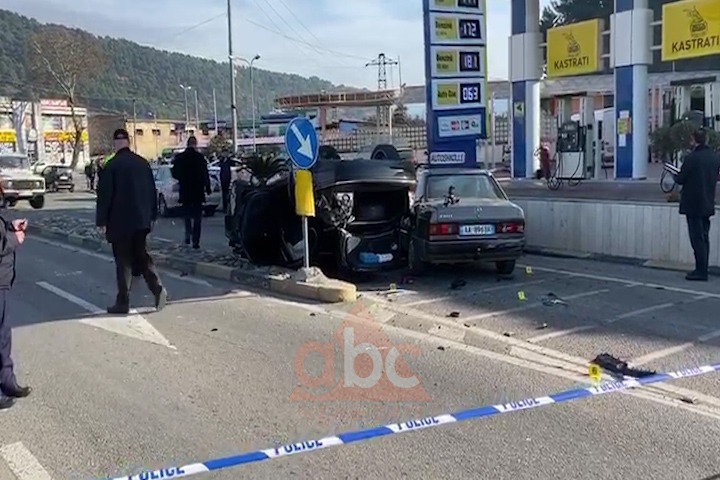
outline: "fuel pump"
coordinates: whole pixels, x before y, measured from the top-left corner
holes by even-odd
[[[558,99],[560,106],[558,110],[558,136],[556,146],[556,170],[554,176],[557,181],[567,181],[570,185],[577,184],[584,179],[593,177],[594,171],[597,177],[598,164],[595,145],[598,145],[596,122],[591,98],[584,96],[580,97],[580,114],[572,114],[572,97],[566,97]]]

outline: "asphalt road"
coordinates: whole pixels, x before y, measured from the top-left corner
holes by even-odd
[[[431,279],[417,279],[392,294],[379,291],[392,277],[365,284],[362,301],[343,309],[270,298],[215,281],[163,274],[172,301],[163,312],[153,312],[142,284],[134,298],[138,313],[118,320],[96,313],[113,300],[112,265],[107,257],[30,238],[18,256],[18,280],[13,291],[14,352],[19,378],[35,387],[34,394],[0,416],[0,480],[54,480],[102,477],[216,458],[235,453],[316,438],[351,429],[543,395],[582,385],[588,380],[568,365],[573,357],[587,358],[605,349],[633,358],[656,354],[645,366],[686,366],[720,359],[717,338],[700,347],[691,341],[719,329],[720,282],[688,286],[678,274],[591,262],[527,258],[532,270],[521,269],[513,280],[501,282],[480,270],[438,270]],[[706,479],[720,473],[720,420],[719,377],[712,375],[668,384],[699,400],[694,404],[674,400],[671,392],[647,388],[629,394],[614,394],[371,441],[200,476],[215,479],[341,478],[636,479]],[[333,401],[323,403],[307,377],[324,371],[319,357],[301,355],[316,345],[340,340],[352,326],[357,345],[361,339],[382,352],[396,346],[405,353],[396,365],[400,377],[417,376],[421,385],[403,398],[386,380],[360,391],[340,386]],[[566,299],[569,306],[543,306],[537,298],[550,292]],[[349,375],[337,348],[330,378]],[[600,319],[620,319],[609,325],[558,334],[563,330],[593,325]],[[473,331],[473,340],[454,338],[455,331]],[[449,283],[462,277],[466,285],[449,291]],[[549,339],[523,340],[552,333],[559,335]],[[447,318],[448,310],[459,312],[459,318]],[[358,376],[368,364],[357,361]],[[434,331],[434,322],[444,325],[442,332]],[[369,318],[359,323],[356,318],[368,313]]]

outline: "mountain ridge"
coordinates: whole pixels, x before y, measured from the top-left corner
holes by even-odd
[[[213,87],[216,91],[219,119],[230,118],[229,64],[139,44],[130,40],[96,35],[83,30],[60,25],[64,28],[92,36],[103,48],[107,61],[105,71],[78,94],[79,101],[90,109],[132,115],[134,99],[138,118],[185,118],[185,96],[180,84],[198,86],[198,96],[201,121],[213,119]],[[28,40],[31,34],[49,25],[10,11],[0,9],[0,71],[0,95],[23,99],[61,97],[58,89],[37,87],[28,76],[25,59]],[[274,105],[274,99],[279,96],[327,91],[362,90],[338,85],[315,76],[309,77],[265,70],[255,67],[253,71],[256,109],[258,113],[270,111]],[[238,116],[243,119],[252,116],[249,68],[237,68],[237,94]],[[191,119],[195,118],[195,99],[192,93],[187,101]]]

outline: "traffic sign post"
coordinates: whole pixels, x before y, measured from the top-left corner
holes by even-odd
[[[485,0],[424,0],[425,53],[427,96],[427,140],[430,164],[435,166],[448,165],[476,167],[478,142],[488,137],[487,118],[487,73],[486,46],[487,32]]]
[[[314,125],[307,118],[299,117],[288,122],[285,137],[285,147],[294,167],[295,185],[295,199],[296,213],[301,216],[302,224],[304,248],[304,265],[305,269],[310,269],[310,259],[309,236],[308,217],[315,216],[313,183],[311,169],[317,161],[319,152],[319,140]]]

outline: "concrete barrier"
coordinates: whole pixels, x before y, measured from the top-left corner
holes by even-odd
[[[681,268],[694,264],[692,250],[688,239],[685,217],[678,214],[678,204],[639,203],[578,200],[556,200],[517,198],[512,200],[525,210],[527,242],[530,250],[567,253],[572,256],[604,256],[638,260],[654,267]],[[714,267],[720,266],[720,228],[712,225],[710,235],[711,252],[710,265]]]

